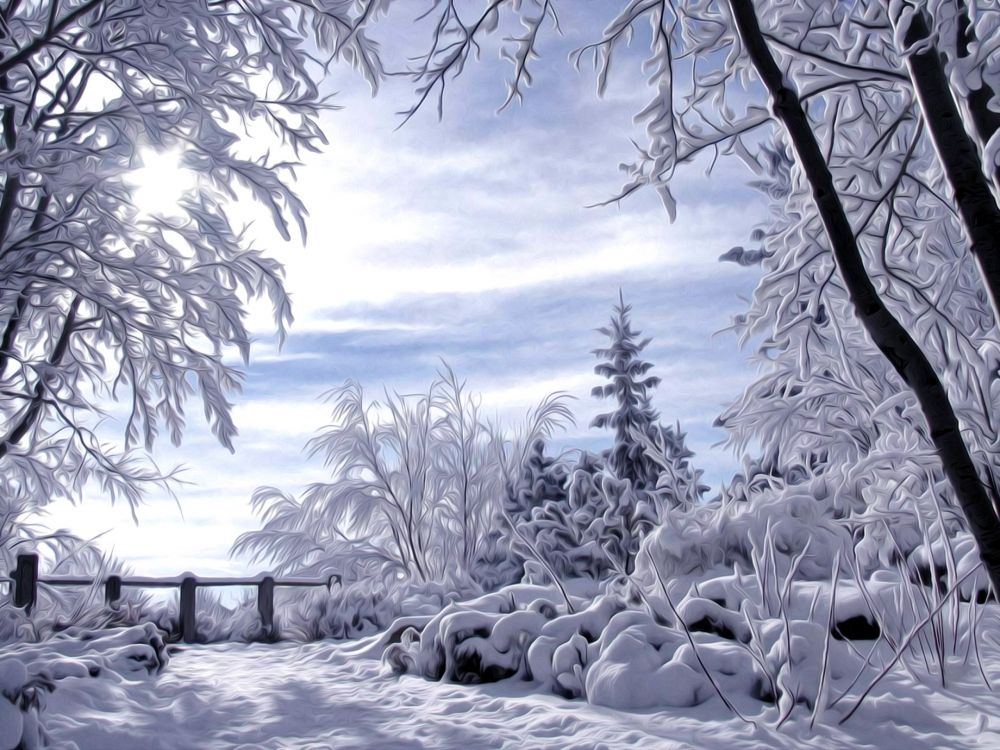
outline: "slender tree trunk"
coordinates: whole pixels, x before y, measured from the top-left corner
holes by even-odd
[[[970,89],[965,101],[971,118],[971,125],[981,150],[1000,129],[1000,113],[989,107],[989,102],[997,93],[984,81],[980,81],[980,86]],[[975,40],[975,36],[967,2],[960,2],[960,12],[958,18],[958,28],[957,53],[960,60],[970,55],[970,47]],[[994,167],[990,176],[994,183],[996,194],[1000,196],[1000,165]]]
[[[2,338],[0,338],[0,380],[2,378],[14,346],[15,338],[22,322],[27,309],[28,299],[28,287],[26,286],[17,296],[14,307],[3,331]]]
[[[462,444],[462,486],[461,497],[462,515],[463,545],[462,555],[465,572],[471,571],[470,551],[469,508],[469,469],[467,464],[466,449],[464,434],[464,415],[460,415],[463,420],[463,427],[460,437]]]
[[[18,175],[8,172],[4,185],[2,198],[0,198],[0,249],[4,246],[14,221],[14,213],[21,187]]]
[[[903,37],[904,48],[916,50],[906,56],[906,65],[924,119],[927,124],[937,154],[953,192],[970,247],[988,291],[996,322],[1000,326],[1000,209],[990,187],[991,177],[987,176],[976,142],[967,131],[947,78],[940,52],[933,42],[933,36],[925,15],[912,0],[901,0],[892,5],[891,20],[894,30],[898,35],[903,9],[914,9]]]
[[[0,201],[0,249],[2,249],[13,225],[15,211],[21,190],[20,176],[11,170],[6,172],[2,198]],[[3,144],[5,152],[9,154],[13,151],[16,145],[16,132],[14,104],[3,106],[0,122],[3,132]],[[0,75],[0,91],[9,96],[7,75]]]
[[[18,444],[27,434],[37,422],[42,413],[46,395],[45,374],[43,373],[34,387],[28,406],[8,433],[0,442],[0,459],[4,458],[9,452],[11,446]],[[49,361],[51,367],[60,365],[68,352],[71,338],[76,326],[78,312],[82,299],[77,295],[71,303],[58,338]]]
[[[408,518],[406,525],[406,542],[413,559],[417,571],[422,581],[429,581],[424,565],[423,565],[414,540],[414,529],[413,518]]]
[[[852,227],[836,189],[831,173],[797,94],[779,68],[761,32],[752,0],[728,0],[742,42],[758,75],[770,94],[772,112],[784,128],[807,180],[831,246],[838,270],[845,283],[857,316],[878,348],[917,397],[945,472],[976,541],[995,591],[1000,592],[1000,520],[961,435],[959,423],[944,386],[924,353],[907,331],[885,306],[866,271],[863,258]]]

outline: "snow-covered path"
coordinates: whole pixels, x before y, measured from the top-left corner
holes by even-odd
[[[362,657],[356,647],[319,644],[244,645],[238,644],[189,647],[175,654],[163,674],[139,680],[69,678],[48,699],[44,722],[56,747],[75,745],[82,750],[248,750],[254,747],[311,750],[451,748],[465,750],[484,748],[638,748],[748,750],[759,748],[945,748],[1000,747],[1000,735],[984,733],[983,715],[969,706],[950,706],[946,713],[915,698],[880,714],[878,725],[861,716],[836,732],[826,729],[806,740],[804,728],[789,724],[779,735],[720,715],[714,700],[696,709],[649,713],[627,713],[530,693],[529,686],[512,682],[486,686],[460,686],[390,675],[377,660]],[[891,719],[901,722],[921,721],[921,730],[896,725]]]

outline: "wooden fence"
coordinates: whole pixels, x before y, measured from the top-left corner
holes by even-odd
[[[196,593],[198,588],[244,586],[256,587],[258,613],[265,632],[269,636],[274,633],[274,588],[279,587],[331,587],[334,581],[341,583],[341,576],[333,575],[325,580],[301,578],[276,578],[266,573],[252,578],[198,577],[189,572],[173,578],[162,578],[110,575],[103,579],[106,605],[114,607],[122,595],[122,587],[147,588],[177,588],[180,592],[179,621],[181,639],[188,644],[197,640]],[[16,569],[10,573],[14,589],[13,604],[30,612],[38,602],[38,584],[53,586],[95,586],[99,579],[71,576],[39,576],[39,556],[34,553],[17,555]]]

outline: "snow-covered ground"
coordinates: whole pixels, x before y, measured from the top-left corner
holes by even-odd
[[[280,748],[303,750],[362,748],[386,749],[447,748],[647,748],[715,750],[753,750],[764,747],[956,749],[1000,747],[1000,701],[980,684],[959,685],[954,692],[915,685],[902,674],[890,677],[855,717],[843,727],[820,727],[811,735],[802,719],[794,719],[777,732],[732,718],[715,698],[693,709],[643,712],[623,712],[532,692],[532,685],[513,680],[485,686],[462,686],[394,675],[377,659],[369,657],[371,641],[352,644],[233,644],[183,647],[160,674],[63,678],[47,699],[43,719],[53,745],[88,750],[162,750]],[[995,681],[1000,681],[1000,647],[986,638],[983,654]],[[988,632],[999,623],[991,616],[983,629]]]

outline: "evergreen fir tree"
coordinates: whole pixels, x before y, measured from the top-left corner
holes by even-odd
[[[653,365],[641,358],[641,353],[650,342],[651,338],[640,339],[641,331],[631,328],[631,305],[626,305],[620,290],[620,302],[614,309],[610,324],[597,330],[609,338],[609,347],[592,350],[594,355],[602,360],[593,370],[611,382],[592,389],[592,395],[599,398],[614,398],[617,407],[613,410],[599,415],[590,423],[593,427],[614,429],[616,442],[608,455],[608,467],[618,478],[631,480],[634,489],[654,489],[657,483],[659,468],[646,455],[643,444],[635,435],[652,436],[658,417],[650,402],[650,393],[660,382],[660,377],[647,375]]]

